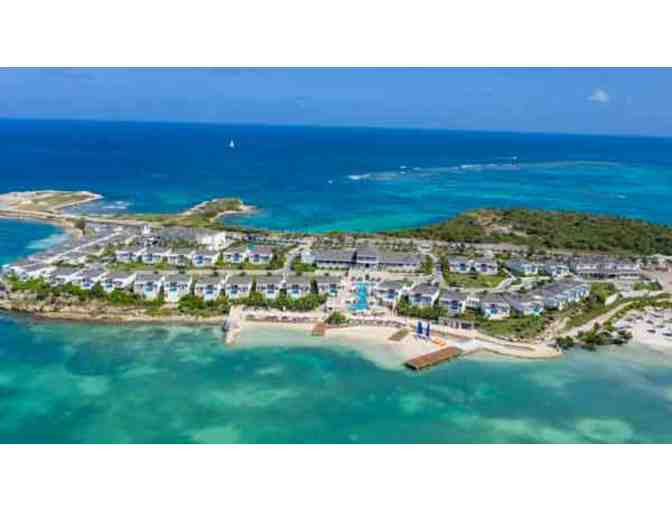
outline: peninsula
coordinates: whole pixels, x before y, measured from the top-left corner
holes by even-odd
[[[412,368],[423,368],[456,356],[482,351],[525,358],[555,357],[576,344],[593,350],[598,345],[626,343],[638,330],[627,322],[634,314],[661,313],[671,307],[669,267],[672,256],[672,228],[609,216],[516,209],[473,210],[438,225],[374,234],[331,233],[322,235],[263,231],[231,227],[217,220],[227,215],[255,213],[256,209],[236,198],[214,198],[181,213],[101,215],[76,212],[73,207],[103,198],[93,192],[48,190],[0,194],[0,217],[49,222],[62,226],[77,236],[60,246],[5,265],[0,280],[0,309],[29,313],[42,318],[111,322],[176,322],[223,325],[225,340],[234,341],[240,329],[254,323],[306,329],[317,336],[383,343],[403,354]],[[661,325],[661,338],[672,334]]]

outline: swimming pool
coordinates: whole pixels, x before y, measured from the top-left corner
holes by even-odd
[[[368,310],[368,294],[367,285],[363,283],[356,283],[356,299],[355,303],[351,307],[351,311],[359,311]]]

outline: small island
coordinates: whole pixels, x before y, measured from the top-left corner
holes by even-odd
[[[93,192],[48,190],[0,194],[0,217],[56,223],[73,234],[71,242],[3,266],[0,282],[0,309],[52,319],[111,322],[172,322],[221,325],[224,340],[234,342],[241,329],[252,323],[303,329],[318,337],[382,343],[397,350],[410,368],[421,369],[458,356],[484,351],[522,358],[554,358],[576,345],[592,350],[602,345],[620,345],[632,340],[636,318],[648,313],[663,315],[671,308],[669,267],[672,259],[672,228],[634,220],[581,213],[508,209],[471,210],[440,224],[375,234],[332,233],[323,235],[267,231],[229,226],[218,220],[228,215],[254,213],[256,209],[237,198],[213,198],[180,213],[102,215],[75,212],[70,208],[103,198]],[[660,334],[672,336],[662,325]]]

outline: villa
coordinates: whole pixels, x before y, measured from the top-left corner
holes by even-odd
[[[102,285],[103,289],[106,293],[110,293],[116,290],[131,288],[135,280],[136,273],[131,272],[115,272],[109,273],[102,278]]]
[[[226,294],[229,298],[234,299],[243,298],[249,296],[252,286],[253,280],[251,276],[244,275],[240,276],[233,276],[229,277],[225,284]]]
[[[301,298],[306,296],[310,293],[311,289],[311,279],[303,276],[289,276],[286,281],[286,285],[287,295],[292,298],[295,299]]]
[[[440,294],[438,300],[439,304],[444,308],[452,315],[458,315],[464,313],[467,307],[467,294],[446,289],[443,289]]]
[[[439,287],[427,284],[418,284],[409,291],[409,303],[416,306],[433,306],[439,295],[440,291]]]
[[[148,248],[142,255],[141,259],[144,264],[153,265],[161,263],[167,261],[169,254],[170,256],[171,250],[168,248]]]
[[[193,282],[191,275],[174,273],[175,274],[169,274],[164,277],[164,292],[166,301],[170,303],[176,303],[183,297],[191,293],[191,286]]]
[[[249,252],[247,247],[232,247],[228,248],[223,251],[223,255],[224,261],[230,263],[234,264],[238,264],[242,263],[247,259]]]
[[[218,251],[208,250],[196,250],[192,255],[191,261],[194,267],[198,268],[209,267],[213,267],[216,263],[220,255]]]
[[[489,275],[496,275],[499,269],[498,264],[496,260],[492,258],[480,258],[472,261],[472,266],[473,270],[480,274]]]
[[[282,275],[265,275],[265,276],[256,276],[256,290],[262,294],[267,299],[276,299],[278,298],[283,285],[284,279]]]
[[[272,246],[268,245],[257,245],[250,250],[248,257],[249,262],[256,265],[268,265],[271,261],[273,257],[273,250]]]
[[[119,262],[124,263],[128,263],[135,262],[141,259],[145,252],[147,248],[136,246],[132,247],[127,247],[119,249],[115,251],[115,259]]]
[[[570,267],[573,273],[582,278],[591,279],[619,278],[630,279],[640,278],[641,267],[638,262],[632,262],[624,260],[617,260],[605,257],[576,257],[570,263]]]
[[[506,267],[510,270],[515,274],[521,276],[536,276],[539,272],[539,265],[533,262],[522,259],[512,259],[506,262]]]
[[[384,280],[377,285],[374,292],[377,297],[386,305],[391,306],[395,306],[403,295],[407,294],[411,286],[406,280]]]
[[[22,280],[27,280],[36,278],[47,277],[56,269],[55,266],[30,260],[25,260],[3,266],[3,273],[8,274],[12,274]]]
[[[577,303],[586,298],[590,293],[590,285],[585,282],[578,280],[566,280],[543,287],[536,292],[536,296],[543,300],[545,308],[563,310],[568,304]]]
[[[319,294],[331,296],[335,296],[338,294],[339,290],[343,288],[343,280],[341,276],[336,276],[322,275],[315,278]]]
[[[480,304],[480,310],[484,317],[489,320],[503,319],[509,317],[511,313],[511,306],[506,297],[500,294],[491,294],[481,297]]]
[[[542,269],[544,273],[554,278],[561,278],[570,275],[570,269],[568,265],[561,262],[548,262],[543,264]]]
[[[140,295],[146,300],[154,300],[159,297],[163,284],[163,276],[155,273],[147,272],[139,272],[136,276],[133,287],[134,293]]]
[[[215,300],[219,298],[223,289],[223,283],[220,277],[217,276],[201,277],[194,283],[194,295],[201,298],[206,302]]]
[[[63,267],[59,267],[49,274],[49,282],[53,285],[59,286],[74,282],[74,281],[81,270],[81,268]]]
[[[195,250],[190,248],[178,248],[172,250],[167,259],[168,264],[172,266],[181,267],[187,266],[191,263]]]
[[[450,272],[465,274],[473,272],[488,275],[497,275],[499,268],[498,264],[495,259],[489,258],[469,259],[465,257],[448,257],[448,265]]]
[[[88,290],[92,289],[97,283],[101,282],[106,274],[106,270],[101,267],[92,267],[84,270],[78,274],[74,281],[79,287],[83,289]]]
[[[511,307],[512,311],[518,315],[527,316],[532,315],[537,316],[542,314],[544,310],[544,301],[535,295],[521,294],[508,294],[503,296]]]

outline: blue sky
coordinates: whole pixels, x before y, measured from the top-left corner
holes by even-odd
[[[399,68],[371,69],[362,68],[298,69],[52,69],[0,69],[0,117],[195,122],[442,128],[453,129],[622,134],[672,136],[672,69],[510,69],[476,68],[442,69]]]

